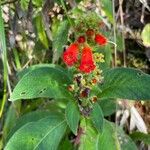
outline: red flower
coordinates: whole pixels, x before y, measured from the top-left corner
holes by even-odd
[[[85,41],[85,37],[83,36],[81,36],[77,39],[78,43],[84,43]]]
[[[86,35],[89,36],[93,36],[94,34],[94,30],[93,29],[89,29],[86,31]]]
[[[96,34],[95,37],[95,42],[100,45],[106,45],[107,43],[107,38],[104,36],[100,34]]]
[[[94,63],[92,51],[90,47],[84,47],[82,51],[81,61],[80,68],[79,66],[80,71],[82,71],[86,73],[89,73],[94,70],[96,66],[95,65]]]
[[[63,60],[66,65],[70,66],[74,65],[75,62],[77,62],[79,50],[78,45],[77,43],[72,43],[66,50],[63,54]]]

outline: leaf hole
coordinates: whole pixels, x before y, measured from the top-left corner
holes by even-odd
[[[47,88],[42,88],[44,89],[40,90],[39,94],[42,94],[46,89]]]
[[[137,74],[140,78],[143,74],[142,72],[138,72]]]
[[[27,93],[25,92],[21,92],[20,95],[25,95]]]

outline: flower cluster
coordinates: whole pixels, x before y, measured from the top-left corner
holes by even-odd
[[[63,60],[66,65],[71,67],[72,66],[76,64],[80,64],[76,66],[78,66],[78,70],[84,73],[90,73],[95,70],[96,66],[96,62],[103,62],[103,60],[104,60],[102,56],[97,57],[95,61],[95,56],[94,58],[92,49],[87,42],[89,39],[97,44],[101,46],[103,46],[107,44],[107,38],[101,34],[97,33],[92,29],[88,29],[85,34],[78,37],[76,41],[69,46],[63,54]]]

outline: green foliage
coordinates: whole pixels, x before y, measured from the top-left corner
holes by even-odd
[[[15,102],[10,105],[8,110],[7,113],[4,125],[3,131],[3,135],[4,143],[8,135],[14,126],[16,122],[16,120],[17,120],[19,116],[18,117],[21,105],[21,103],[19,102]]]
[[[132,132],[134,133],[130,134],[130,137],[135,141],[141,141],[148,145],[150,145],[150,134],[146,134],[141,132]]]
[[[150,76],[146,74],[141,71],[135,69],[127,68],[114,68],[116,69],[111,69],[105,72],[104,75],[104,79],[105,79],[103,84],[99,86],[102,91],[102,92],[98,94],[99,97],[104,99],[105,98],[117,98],[135,100],[149,100],[150,98],[150,92],[149,94],[150,88]]]
[[[63,46],[67,43],[68,35],[69,28],[69,24],[67,20],[63,21],[59,24],[57,31],[54,32],[56,32],[53,39],[53,45],[52,43],[53,51],[53,62],[57,61],[60,56],[62,55],[64,47]]]
[[[101,0],[102,7],[105,13],[109,20],[112,24],[114,23],[113,16],[113,8],[112,1],[108,0]]]
[[[78,126],[80,118],[80,114],[79,110],[77,106],[77,103],[76,103],[72,101],[70,101],[67,106],[66,108],[66,112],[65,113],[67,122],[70,128],[75,135],[77,135]]]
[[[95,128],[93,128],[89,120],[88,120],[84,118],[84,119],[81,120],[81,124],[80,126],[82,131],[80,132],[82,133],[81,136],[79,148],[79,150],[89,150],[87,149],[92,150],[98,150],[97,147],[97,141],[96,143],[97,139],[97,130],[96,132]]]
[[[35,122],[43,118],[50,116],[50,115],[57,116],[58,112],[57,114],[54,110],[53,112],[51,111],[52,112],[41,110],[40,111],[36,111],[28,113],[19,118],[16,122],[15,125],[13,124],[14,126],[10,132],[9,133],[7,137],[6,138],[6,143],[18,129],[27,124],[31,122]]]
[[[98,102],[101,108],[104,115],[105,116],[109,116],[113,114],[114,112],[115,114],[117,104],[115,99],[101,99],[103,100],[99,100]]]
[[[90,116],[91,119],[94,125],[98,131],[102,133],[104,125],[104,118],[103,113],[101,109],[101,108],[98,103],[94,103],[93,106]]]
[[[117,127],[116,129],[117,133],[117,137],[121,148],[121,150],[138,150],[135,143],[133,141],[129,136],[125,134],[122,128]]]
[[[150,24],[146,24],[146,25],[143,30],[141,34],[141,37],[143,41],[143,44],[147,47],[149,47],[150,45]]]
[[[98,135],[97,140],[97,144],[99,149],[104,150],[120,150],[120,145],[116,135],[117,135],[116,130],[114,125],[113,127],[113,124],[107,121],[105,121],[105,122],[103,133]]]
[[[45,29],[43,22],[42,14],[40,14],[36,16],[35,20],[36,26],[38,37],[41,42],[45,47],[45,48],[49,49],[47,48],[49,47],[47,37],[44,29]]]
[[[49,67],[45,67],[43,66],[31,71],[24,76],[23,77],[18,83],[15,88],[10,98],[11,101],[13,101],[21,99],[29,99],[41,97],[45,97],[57,99],[61,98],[72,97],[70,93],[67,90],[65,86],[65,85],[70,83],[71,82],[69,79],[68,75],[61,69]]]
[[[20,129],[16,131],[12,137],[8,142],[5,148],[5,150],[13,150],[20,149],[24,150],[43,149],[56,150],[65,132],[66,128],[66,123],[62,116],[48,115],[50,116],[40,119],[39,121],[33,122],[28,123],[20,128]]]

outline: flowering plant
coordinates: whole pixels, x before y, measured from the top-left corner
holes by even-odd
[[[116,99],[142,100],[146,100],[150,99],[149,89],[150,91],[150,76],[138,70],[130,68],[111,68],[109,63],[106,70],[103,66],[107,60],[107,54],[104,49],[106,49],[108,44],[110,44],[109,38],[102,33],[102,29],[99,25],[100,20],[96,17],[91,16],[91,14],[79,19],[75,24],[74,29],[71,35],[75,34],[74,39],[64,51],[61,51],[60,59],[63,61],[58,65],[54,64],[44,64],[32,66],[21,73],[20,80],[14,89],[12,94],[10,97],[10,101],[14,102],[21,99],[27,100],[32,98],[35,104],[38,99],[46,98],[49,101],[43,106],[37,104],[36,111],[26,115],[21,118],[13,129],[9,134],[6,144],[5,150],[15,150],[19,149],[26,150],[40,149],[45,150],[51,149],[53,150],[58,149],[101,150],[121,150],[119,149],[128,150],[135,150],[137,149],[135,144],[130,137],[125,134],[123,130],[118,127],[113,123],[106,119],[106,118],[117,110],[113,108],[116,103]],[[62,25],[65,31],[68,24],[65,20]],[[63,37],[55,38],[61,40]],[[58,45],[54,45],[55,49]],[[58,44],[60,42],[54,41]]]

